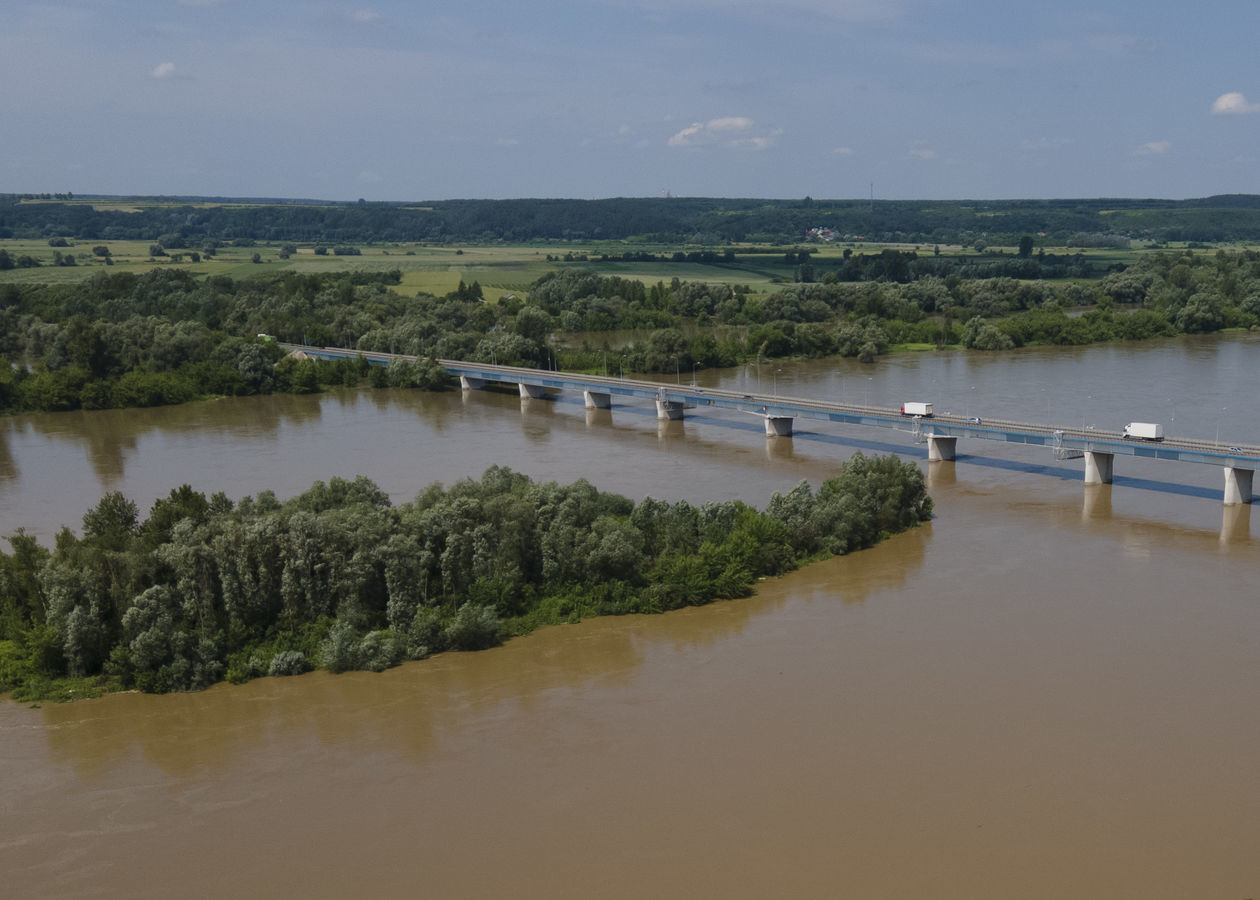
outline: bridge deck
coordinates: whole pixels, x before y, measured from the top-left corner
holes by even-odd
[[[526,384],[554,390],[584,390],[628,399],[669,401],[694,408],[729,409],[764,416],[784,416],[863,426],[889,428],[915,435],[980,439],[1048,447],[1054,450],[1113,454],[1250,469],[1260,468],[1260,446],[1226,446],[1202,439],[1170,436],[1160,442],[1126,439],[1122,432],[946,414],[923,417],[903,416],[898,409],[738,391],[630,379],[438,359],[449,374],[505,384]],[[370,364],[385,365],[393,360],[416,361],[415,356],[280,344],[285,349],[301,351],[314,358],[335,359],[364,357]]]

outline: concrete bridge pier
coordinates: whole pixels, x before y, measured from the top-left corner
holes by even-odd
[[[1089,485],[1098,484],[1111,484],[1113,480],[1113,472],[1114,454],[1087,450],[1084,454],[1085,464],[1085,484]]]
[[[1254,470],[1227,466],[1224,470],[1225,483],[1224,498],[1224,504],[1228,506],[1251,503],[1253,495],[1252,490]]]
[[[460,375],[461,390],[483,389],[485,385],[484,379],[466,375]]]
[[[681,420],[683,417],[684,405],[681,401],[676,401],[656,399],[657,417],[660,420]]]
[[[602,392],[596,392],[588,390],[584,390],[584,403],[586,409],[611,409],[611,394]]]
[[[535,385],[523,383],[518,383],[519,392],[521,398],[537,399],[545,397],[545,388],[541,385]]]
[[[791,437],[793,433],[793,417],[789,416],[779,416],[768,414],[764,416],[765,430],[767,436],[783,437]]]
[[[928,444],[928,461],[952,461],[956,459],[956,453],[957,437],[929,434],[927,438]]]

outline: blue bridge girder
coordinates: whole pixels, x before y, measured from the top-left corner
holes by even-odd
[[[438,363],[453,377],[463,376],[488,383],[533,385],[556,391],[581,390],[629,399],[673,402],[688,408],[728,409],[760,416],[789,417],[891,429],[914,435],[917,439],[938,438],[967,438],[1046,447],[1058,451],[1120,455],[1203,464],[1250,470],[1260,467],[1260,447],[1247,445],[1224,446],[1214,441],[1170,436],[1161,441],[1132,440],[1117,431],[945,414],[923,417],[902,415],[899,409],[800,398],[613,377],[439,359]],[[415,356],[280,343],[281,348],[328,360],[364,358],[369,364],[388,365],[392,360],[417,361]]]

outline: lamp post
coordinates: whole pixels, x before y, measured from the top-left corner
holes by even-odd
[[[781,372],[781,368],[776,368],[773,381],[774,387],[774,395],[777,399],[777,375]]]

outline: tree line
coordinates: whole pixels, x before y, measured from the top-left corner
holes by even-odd
[[[0,284],[0,358],[0,411],[91,409],[169,404],[209,396],[318,391],[337,384],[442,388],[447,382],[437,358],[600,372],[608,363],[607,347],[596,340],[572,347],[567,334],[635,330],[644,336],[616,351],[619,371],[666,373],[774,358],[846,356],[872,361],[895,345],[916,344],[995,350],[1034,344],[1080,344],[1256,327],[1260,322],[1260,255],[1252,251],[1183,251],[1156,252],[1093,283],[924,275],[907,280],[823,281],[788,285],[770,295],[751,292],[745,285],[673,280],[651,284],[571,266],[546,274],[530,286],[528,302],[515,297],[487,303],[476,281],[441,297],[398,293],[399,272],[269,273],[238,280],[223,276],[199,279],[184,270],[162,269],[143,274],[101,272],[82,282],[60,285]],[[294,343],[413,355],[421,361],[377,370],[358,360],[329,363],[292,359],[259,334]]]
[[[154,504],[146,517],[121,493],[109,493],[83,516],[81,537],[64,528],[49,549],[21,531],[9,538],[10,553],[0,553],[0,689],[15,689],[17,698],[82,696],[102,689],[135,688],[150,692],[201,689],[219,681],[296,674],[312,668],[377,670],[447,650],[477,650],[538,627],[597,615],[658,612],[748,595],[756,578],[783,573],[809,560],[858,550],[930,518],[933,509],[919,468],[894,457],[868,458],[858,453],[816,491],[803,482],[759,511],[739,501],[697,505],[648,499],[638,503],[583,482],[541,484],[501,466],[448,488],[432,485],[399,507],[367,478],[333,479],[283,503],[268,491],[235,503],[219,492],[209,497],[185,484]]]
[[[128,212],[87,202],[26,202],[11,194],[0,198],[0,238],[39,239],[56,236],[86,240],[156,240],[168,236],[189,241],[246,239],[348,245],[365,242],[436,241],[467,242],[557,240],[628,240],[705,244],[795,242],[811,229],[826,228],[846,239],[892,242],[1014,245],[1022,235],[1043,234],[1056,245],[1088,246],[1112,237],[1150,241],[1254,241],[1260,239],[1260,196],[1231,195],[1181,201],[1108,199],[1048,200],[930,201],[698,198],[614,198],[599,200],[536,199],[334,203],[313,201],[255,200],[229,202],[228,198],[132,198]]]
[[[1252,329],[1260,326],[1260,255],[1254,251],[1205,253],[1188,250],[1161,252],[1144,256],[1135,265],[1107,274],[1092,291],[1093,308],[1071,317],[1062,303],[1034,303],[1012,314],[1009,306],[984,311],[967,322],[960,340],[964,347],[997,350],[1034,344],[1069,345],[1217,332],[1229,329]]]
[[[970,349],[997,350],[1030,345],[1072,345],[1260,327],[1260,255],[1254,251],[1183,251],[1154,252],[1093,282],[1026,281],[1007,277],[967,279],[955,274],[944,278],[931,274],[899,280],[848,282],[832,279],[788,286],[770,295],[755,294],[738,285],[673,281],[650,286],[571,268],[543,277],[530,295],[561,330],[655,329],[617,356],[626,370],[666,373],[697,366],[727,366],[757,358],[851,356],[871,361],[895,344],[961,345]],[[598,351],[574,355],[574,366],[597,367]],[[715,327],[689,337],[680,327],[682,321]]]

